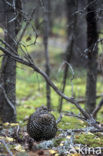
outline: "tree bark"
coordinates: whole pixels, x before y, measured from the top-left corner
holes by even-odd
[[[88,65],[87,78],[86,95],[86,106],[85,104],[86,111],[90,113],[93,112],[94,109],[96,105],[96,90],[97,74],[97,60],[98,50],[97,45],[94,49],[94,46],[98,39],[97,27],[96,16],[96,2],[91,3],[91,0],[88,0],[87,15],[86,20],[87,18],[87,40],[88,52],[87,56],[88,54]]]
[[[84,0],[80,1],[82,0],[66,0],[66,6],[68,7],[67,12],[68,20],[69,34],[70,36],[70,32],[71,34],[73,30],[74,31],[73,35],[74,39],[74,42],[72,54],[71,61],[70,61],[73,66],[79,67],[83,66],[85,67],[87,63],[87,59],[84,57],[83,52],[86,49],[87,45],[86,41],[87,39],[86,30],[87,32],[86,17],[85,19],[86,11],[84,9],[86,5],[86,1]]]
[[[73,17],[73,13],[77,10],[77,5],[76,1],[70,1],[66,0],[66,7],[67,23],[68,26],[67,31],[68,44],[65,54],[65,61],[69,63],[70,63],[72,57],[74,45],[74,41],[75,37],[74,38],[75,34],[75,28],[77,24],[77,17],[76,13]],[[68,74],[68,72],[69,68],[67,63],[66,62],[64,71],[63,76],[62,85],[61,92],[64,93],[65,91],[66,82]],[[63,99],[61,96],[59,100],[58,111],[60,112],[62,111]]]
[[[16,61],[10,57],[5,55],[3,58],[2,63],[1,69],[1,73],[0,77],[2,84],[1,82],[0,95],[0,103],[1,113],[0,111],[1,117],[3,122],[15,122],[16,120]],[[16,20],[12,20],[16,15],[15,11],[12,7],[8,6],[8,4],[4,2],[4,6],[5,18],[4,17],[5,22],[4,27],[6,31],[5,32],[5,40],[10,46],[11,47],[17,52],[17,45],[16,47],[15,43],[17,32],[17,22]],[[13,0],[10,0],[10,3],[13,4]]]
[[[49,78],[50,76],[50,68],[49,59],[48,44],[48,43],[49,29],[50,31],[49,27],[50,29],[49,25],[50,27],[49,23],[50,25],[49,20],[49,9],[48,11],[49,7],[49,0],[45,0],[44,6],[45,4],[44,11],[44,34],[43,38],[45,53],[45,61],[46,61],[45,65],[45,69],[46,73],[48,76]],[[49,111],[51,108],[51,94],[50,87],[48,83],[46,83],[46,91],[47,103],[47,107]]]

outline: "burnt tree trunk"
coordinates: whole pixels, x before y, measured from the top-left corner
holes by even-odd
[[[97,74],[97,58],[98,52],[97,43],[94,49],[94,46],[98,39],[97,27],[96,16],[96,4],[95,0],[94,3],[91,3],[91,0],[88,0],[87,15],[86,20],[87,18],[87,40],[88,52],[87,56],[88,54],[88,65],[87,78],[86,95],[86,106],[85,104],[86,111],[90,113],[93,112],[94,109],[96,105],[96,90]]]

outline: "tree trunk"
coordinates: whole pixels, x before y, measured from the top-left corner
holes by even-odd
[[[63,94],[65,91],[66,82],[68,74],[68,72],[69,68],[67,63],[69,63],[70,63],[72,57],[74,45],[75,36],[74,38],[75,34],[75,28],[77,24],[77,17],[76,13],[73,17],[73,13],[77,10],[77,4],[75,0],[74,1],[70,1],[66,0],[66,8],[67,22],[68,27],[67,30],[68,37],[67,35],[68,40],[68,44],[65,54],[65,61],[67,62],[65,65],[64,73],[63,74],[62,86],[61,90]],[[59,100],[58,111],[60,112],[62,111],[63,99],[61,96]]]
[[[16,120],[16,61],[14,60],[10,57],[5,55],[3,58],[2,63],[1,69],[1,73],[0,77],[2,84],[0,92],[0,99],[1,117],[3,122],[15,122]],[[9,6],[4,1],[4,4],[5,18],[4,17],[5,22],[4,27],[6,31],[5,32],[5,40],[10,46],[11,47],[17,52],[17,48],[15,44],[16,37],[17,31],[17,22],[16,20],[12,20],[15,16],[16,18],[16,14],[13,8]],[[11,0],[10,3],[13,4],[13,0]],[[7,48],[6,46],[5,48]]]
[[[44,34],[43,38],[45,53],[45,61],[46,61],[45,65],[45,69],[46,73],[48,76],[49,78],[50,74],[50,68],[49,59],[48,44],[48,43],[49,29],[50,31],[49,27],[49,23],[50,25],[49,20],[49,9],[48,11],[49,7],[49,0],[45,0],[44,6],[45,4],[44,11]],[[47,107],[49,111],[51,108],[51,94],[50,87],[48,83],[46,83],[46,89],[47,103]]]
[[[84,56],[83,58],[83,53],[87,46],[86,39],[87,41],[87,37],[86,33],[87,29],[86,24],[85,11],[82,9],[84,9],[86,5],[86,1],[84,0],[80,1],[82,0],[66,0],[66,6],[68,7],[67,11],[68,21],[68,26],[69,34],[73,32],[74,43],[72,53],[71,61],[70,61],[73,66],[79,67],[83,66],[85,67],[87,63],[87,60]],[[82,14],[81,10],[83,10],[84,11]]]
[[[85,107],[87,112],[91,113],[94,109],[96,105],[96,90],[97,74],[97,60],[98,50],[97,45],[94,49],[94,46],[98,39],[97,27],[96,16],[96,2],[91,3],[91,0],[88,0],[87,15],[86,20],[87,18],[87,40],[88,52],[87,56],[88,54],[88,65],[87,78],[86,95],[86,103]]]

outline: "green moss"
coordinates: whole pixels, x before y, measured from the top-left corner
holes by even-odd
[[[90,147],[102,147],[103,145],[103,135],[98,134],[100,135],[99,136],[96,134],[88,133],[86,134],[82,133],[84,134],[80,134],[76,136],[75,137],[75,141],[76,143],[80,143],[86,145]]]
[[[24,119],[34,112],[36,107],[40,107],[42,105],[46,105],[46,84],[44,79],[38,74],[29,68],[17,63],[17,83],[16,87],[17,99],[17,119],[21,124],[22,125],[26,125],[26,122],[24,122]],[[72,81],[72,75],[73,77],[71,70],[69,71],[66,84],[65,93],[68,97],[72,97],[72,82],[73,84],[73,96],[78,99],[79,98],[83,98],[85,97],[86,87],[86,72],[87,71],[82,68],[74,68],[74,78]],[[60,68],[62,63],[64,52],[64,50],[58,46],[49,45],[49,51],[51,70],[51,78],[58,88],[61,89],[62,87],[62,82],[64,70],[63,66],[61,69]],[[27,50],[33,57],[34,61],[38,66],[44,70],[45,70],[45,62],[44,49],[42,39],[41,35],[37,40],[38,44],[31,46],[27,46],[30,44],[34,41],[35,37],[31,34],[31,38],[28,42],[27,39],[32,32],[31,31],[30,29],[28,30],[29,34],[27,32],[25,35],[22,43],[26,45]],[[91,146],[102,146],[98,144],[102,142],[103,142],[103,137],[98,137],[94,135],[92,135],[88,133],[89,134],[82,134],[76,135],[75,142],[85,144]],[[58,125],[58,128],[67,129],[72,129],[83,128],[86,124],[80,120],[76,119],[76,118],[64,116],[61,121]],[[51,96],[52,108],[54,111],[53,113],[55,116],[57,120],[59,116],[59,114],[57,111],[60,97],[57,95],[53,89],[51,89]],[[55,27],[53,27],[53,33],[57,34],[64,36],[65,34],[63,27],[65,24],[65,19],[61,22],[61,26],[59,22],[59,26],[57,20],[55,24]],[[71,111],[76,114],[80,113],[79,112],[75,106],[65,100],[63,100],[63,111]],[[98,78],[97,89],[97,93],[100,94],[102,93],[102,79],[100,75]],[[103,109],[101,109],[97,117],[98,121],[99,121],[103,122]],[[65,38],[60,41],[65,42]],[[84,108],[84,106],[82,103],[81,107]],[[19,48],[19,53],[21,53],[21,51]],[[22,46],[24,50],[26,48]],[[97,100],[97,103],[99,103],[99,100]],[[58,68],[60,71],[58,73]],[[55,39],[58,40],[58,38]]]
[[[35,74],[33,76],[31,71],[28,71],[28,70],[22,73],[20,70],[18,70],[17,75],[17,104],[18,102],[17,110],[17,122],[18,120],[21,124],[21,126],[25,126],[27,124],[27,120],[25,123],[24,120],[24,119],[34,112],[36,107],[39,107],[44,104],[45,106],[46,102],[46,98],[45,81],[40,77],[42,76],[38,76],[39,79],[39,83],[38,84],[38,80]],[[87,133],[88,134],[82,134],[76,135],[75,140],[76,143],[87,145],[91,147],[103,146],[103,138],[101,135],[100,137],[98,136]],[[74,129],[83,128],[85,125],[85,123],[80,120],[76,119],[76,118],[64,116],[61,121],[58,125],[58,128],[67,129]],[[73,80],[74,88],[74,96],[77,98],[81,98],[85,96],[85,87],[84,82],[85,84],[85,78],[79,78]],[[53,89],[51,89],[51,95],[52,107],[54,111],[55,112],[52,112],[55,116],[57,120],[59,116],[59,114],[57,111],[58,106],[59,102],[59,96],[55,93]],[[79,113],[79,112],[76,107],[72,104],[67,102],[68,101],[63,100],[63,111],[71,111],[77,114]],[[67,96],[71,97],[71,89],[70,80],[67,80],[67,84],[66,88],[65,93]],[[60,88],[61,84],[61,76],[54,80],[54,82],[56,85],[56,86]],[[98,121],[102,121],[103,123],[102,115],[103,117],[103,109],[101,109],[97,117]],[[97,85],[98,91],[99,89],[102,81],[99,81]],[[100,89],[100,94],[102,90],[103,89]],[[84,105],[80,105],[82,106],[83,109],[84,107]],[[58,143],[57,141],[56,145],[57,145],[61,142]],[[99,103],[99,100],[97,100],[97,103]],[[23,77],[22,75],[23,73]]]
[[[82,128],[83,124],[84,123],[72,117],[65,117],[67,116],[63,117],[62,121],[60,122],[58,126],[63,129],[71,129]]]
[[[66,139],[62,138],[59,138],[55,140],[54,141],[54,145],[56,148],[59,144],[60,146],[60,143]]]

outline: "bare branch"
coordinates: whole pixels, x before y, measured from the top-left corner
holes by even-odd
[[[26,24],[21,34],[17,43],[17,46],[19,44],[23,37],[27,28],[29,25],[36,10],[36,9],[35,7],[32,11],[31,15]]]
[[[79,99],[77,99],[78,104],[79,103],[83,103],[82,104],[86,102],[86,99],[85,98],[81,99],[83,98]],[[103,93],[101,94],[96,96],[96,99],[103,97]]]
[[[66,131],[67,135],[69,135],[71,134],[71,132],[77,133],[86,132],[84,133],[91,132],[92,133],[103,132],[103,129],[96,129],[93,127],[85,127],[87,128],[75,129],[68,129],[70,130],[66,129],[65,130],[61,129],[58,129],[58,131],[62,132],[64,134]]]
[[[8,147],[4,140],[0,140],[0,141],[5,147],[10,156],[13,156],[13,154]]]
[[[10,107],[13,109],[14,113],[15,114],[16,114],[16,110],[14,106],[10,100],[9,99],[6,93],[4,88],[3,88],[1,84],[0,87],[2,90],[6,100]]]
[[[48,83],[55,91],[58,95],[62,96],[63,98],[69,102],[73,103],[80,111],[88,120],[90,117],[90,116],[86,111],[85,113],[84,109],[82,109],[78,103],[77,102],[77,101],[72,98],[67,97],[66,95],[61,92],[49,78],[45,72],[44,72],[38,67],[34,64],[34,62],[31,63],[19,57],[19,55],[16,55],[12,53],[7,49],[1,46],[0,45],[0,50],[2,50],[5,54],[10,56],[14,59],[20,63],[21,63],[30,67],[35,71],[37,72],[44,77],[44,78]]]
[[[11,57],[15,60],[18,61],[18,62],[28,66],[33,69],[33,70],[37,72],[44,77],[44,78],[47,82],[54,90],[58,95],[62,97],[67,101],[75,105],[86,119],[88,120],[88,124],[93,126],[97,128],[98,129],[103,129],[97,124],[96,119],[95,121],[91,115],[90,115],[83,109],[81,107],[75,99],[67,97],[67,96],[60,91],[50,79],[45,72],[42,71],[39,67],[34,64],[34,62],[30,61],[32,62],[28,62],[28,61],[21,58],[20,57],[19,55],[15,55],[15,54],[10,52],[9,50],[5,48],[0,45],[0,50],[2,50],[5,54],[10,56]]]
[[[103,98],[94,110],[92,114],[94,118],[96,115],[103,105]]]
[[[59,117],[56,121],[56,125],[57,124],[61,121],[63,116],[62,115],[61,113]]]
[[[84,116],[74,114],[73,112],[67,112],[63,114],[66,116],[70,116],[75,117],[83,121],[87,122],[86,118],[82,117]]]

